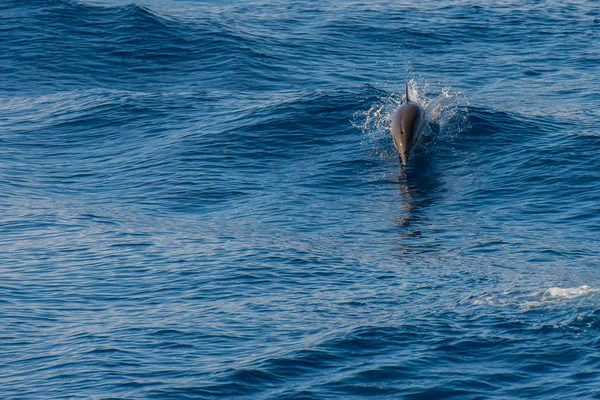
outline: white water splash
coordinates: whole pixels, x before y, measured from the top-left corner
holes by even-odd
[[[468,102],[464,94],[448,86],[444,86],[437,90],[432,89],[430,83],[413,78],[408,81],[409,93],[409,98],[422,106],[425,111],[428,129],[433,135],[435,140],[436,136],[453,137],[469,127],[468,116]],[[405,88],[403,87],[389,93],[385,93],[367,110],[359,111],[354,114],[352,124],[366,135],[368,141],[372,143],[387,143],[389,138],[392,119],[394,112],[405,99]],[[389,152],[393,153],[391,146],[378,146],[380,157],[387,158]]]
[[[593,293],[598,292],[598,289],[594,289],[584,284],[583,286],[571,288],[566,288],[552,287],[542,292],[528,296],[529,301],[526,301],[519,306],[524,311],[530,311],[530,310],[565,301],[570,300]]]
[[[575,288],[564,288],[554,287],[550,288],[543,293],[542,297],[547,300],[561,298],[570,299],[588,294],[589,293],[597,292],[599,290],[591,288],[586,285]]]
[[[484,293],[479,296],[469,296],[468,298],[472,305],[507,306],[515,306],[519,308],[523,311],[528,311],[551,305],[555,305],[567,302],[574,299],[600,292],[600,290],[591,287],[587,285],[569,288],[551,287],[545,290],[527,294],[515,295],[515,292],[511,290],[506,290],[501,294],[496,294]]]

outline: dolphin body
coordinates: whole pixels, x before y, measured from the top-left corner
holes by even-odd
[[[406,84],[406,100],[396,111],[393,117],[391,131],[394,145],[400,154],[402,159],[402,164],[406,165],[409,159],[411,152],[416,145],[424,141],[429,142],[432,137],[424,135],[425,121],[425,115],[421,106],[417,103],[410,100],[408,93],[408,84]]]

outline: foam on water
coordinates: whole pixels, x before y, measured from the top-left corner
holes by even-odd
[[[586,285],[569,288],[552,287],[546,290],[534,292],[533,294],[528,294],[524,293],[524,289],[519,287],[504,290],[501,294],[487,292],[479,295],[471,294],[465,297],[474,305],[480,306],[484,305],[506,307],[517,307],[524,311],[529,311],[549,306],[557,306],[572,310],[573,304],[569,301],[585,299],[592,304],[595,304],[595,300],[598,290]]]
[[[554,287],[550,288],[543,293],[542,297],[548,299],[557,298],[561,298],[570,299],[588,294],[597,292],[599,290],[591,288],[586,285],[575,288],[562,288]]]

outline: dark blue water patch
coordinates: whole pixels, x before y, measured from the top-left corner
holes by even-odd
[[[175,71],[187,71],[197,83],[223,79],[223,71],[239,83],[253,71],[264,70],[266,80],[272,79],[268,75],[278,70],[273,58],[260,51],[260,46],[253,39],[230,32],[221,23],[210,18],[191,24],[158,16],[149,9],[134,4],[118,7],[95,7],[79,3],[57,0],[48,2],[34,3],[34,13],[27,16],[36,22],[22,27],[16,24],[21,13],[28,9],[18,2],[4,16],[5,24],[9,29],[3,30],[3,38],[8,47],[13,47],[11,58],[5,57],[5,72],[11,75],[16,86],[5,86],[3,90],[20,91],[26,90],[37,91],[40,85],[48,85],[49,80],[54,87],[66,88],[96,86],[114,86],[120,82],[128,82],[130,88],[144,88],[176,82],[176,74],[169,73]],[[241,60],[251,60],[249,64]]]

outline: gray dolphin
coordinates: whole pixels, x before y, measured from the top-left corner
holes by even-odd
[[[410,100],[408,92],[408,84],[406,84],[406,100],[396,111],[393,117],[391,131],[394,145],[400,154],[402,159],[402,164],[406,165],[409,159],[410,154],[413,148],[422,141],[429,142],[432,138],[424,134],[425,122],[425,115],[421,106],[417,103]]]

